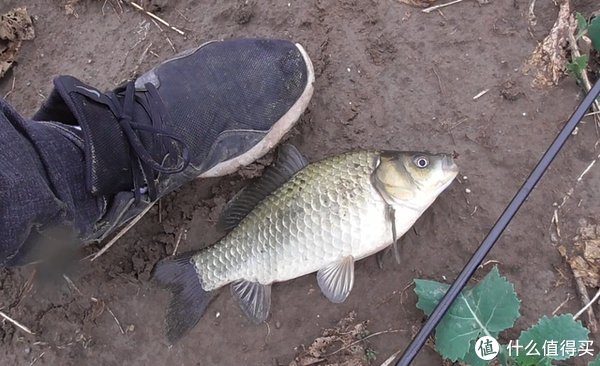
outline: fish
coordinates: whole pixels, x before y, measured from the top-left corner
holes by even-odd
[[[335,304],[345,301],[351,291],[354,281],[354,263],[386,248],[396,242],[397,238],[407,232],[420,216],[451,183],[459,172],[451,154],[435,154],[424,152],[373,150],[352,151],[311,163],[292,145],[282,145],[276,159],[258,180],[240,191],[224,208],[219,224],[222,229],[229,231],[223,238],[210,246],[159,261],[153,271],[153,277],[159,285],[171,291],[172,295],[166,317],[166,337],[172,344],[197,324],[217,291],[227,285],[242,311],[249,319],[258,324],[269,317],[272,283],[287,281],[313,272],[317,272],[317,282],[324,296]]]

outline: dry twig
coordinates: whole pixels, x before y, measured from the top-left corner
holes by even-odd
[[[10,322],[17,327],[22,330],[29,334],[34,335],[35,333],[33,332],[27,327],[10,317],[6,314],[4,312],[0,311],[0,316],[4,318],[6,320]]]
[[[575,276],[575,279],[580,296],[583,304],[584,304],[584,308],[579,312],[587,311],[588,319],[588,325],[591,332],[594,333],[597,331],[597,321],[595,315],[591,306],[587,306],[592,303],[591,302],[585,285],[582,278]],[[578,312],[577,317],[581,315]]]
[[[464,0],[454,0],[447,3],[441,4],[440,4],[423,9],[422,12],[427,13],[429,13],[435,10],[452,5],[462,2]]]
[[[133,219],[118,233],[102,248],[95,254],[93,256],[89,261],[93,261],[104,253],[119,239],[137,223],[154,205],[157,201],[154,201],[150,203],[149,202],[148,206]]]
[[[567,293],[567,298],[562,302],[557,307],[551,314],[554,316],[571,298],[571,297],[570,293]]]
[[[114,319],[119,328],[120,331],[124,336],[125,332],[120,322],[111,309],[107,304],[106,307],[107,310]]]
[[[39,360],[44,356],[45,352],[45,351],[43,352],[38,356],[34,359],[32,361],[29,366],[32,366]]]
[[[395,352],[379,366],[388,366],[392,365],[393,361],[401,354],[404,349],[402,348]]]
[[[591,309],[591,307],[600,297],[600,288],[596,293],[594,297],[589,301],[585,304],[585,306],[574,315],[573,318],[576,319],[585,311],[589,309]],[[588,313],[589,315],[589,310]]]
[[[13,76],[11,88],[4,96],[4,99],[6,99],[11,95],[15,88],[15,84],[16,78],[14,68],[13,71]]]
[[[174,31],[180,34],[181,35],[185,35],[185,32],[176,27],[173,26],[161,18],[154,14],[146,10],[140,5],[132,1],[125,1],[125,3],[144,13],[153,19],[159,22]]]
[[[357,340],[349,344],[344,346],[333,352],[322,356],[324,358],[329,357],[335,354],[356,344],[364,341],[372,337],[374,337],[382,334],[393,333],[398,333],[404,330],[394,329],[396,330],[387,330],[374,333],[371,334],[363,338]]]
[[[172,255],[172,256],[176,255],[178,248],[184,233],[186,231],[183,227],[181,228],[180,228],[179,232],[174,249]]]
[[[473,97],[473,100],[477,100],[478,99],[490,91],[489,87],[488,89],[483,90]]]

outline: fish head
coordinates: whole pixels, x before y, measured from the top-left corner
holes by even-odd
[[[458,173],[458,168],[451,154],[435,154],[424,152],[413,152],[385,151],[380,154],[380,161],[373,174],[373,184],[387,202],[405,205],[416,208],[427,208],[435,199],[454,179]]]

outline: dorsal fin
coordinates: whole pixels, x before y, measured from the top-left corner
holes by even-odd
[[[300,170],[305,167],[308,163],[307,159],[298,151],[296,147],[290,144],[284,144],[279,148],[277,158],[270,166],[266,168],[262,176],[257,179],[252,183],[241,190],[227,203],[221,215],[218,225],[219,229],[226,231],[230,230],[237,226],[242,219],[251,211],[255,208],[257,204],[287,181]]]

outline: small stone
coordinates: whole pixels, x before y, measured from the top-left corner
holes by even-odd
[[[468,188],[466,188],[465,191],[467,193],[471,193],[471,190]]]
[[[128,332],[133,332],[135,329],[135,325],[132,324],[128,326],[126,330]]]
[[[276,329],[280,329],[281,327],[281,322],[279,321],[275,321],[275,327]]]
[[[221,314],[219,313],[221,312],[216,312],[215,317],[218,318],[219,318]]]

